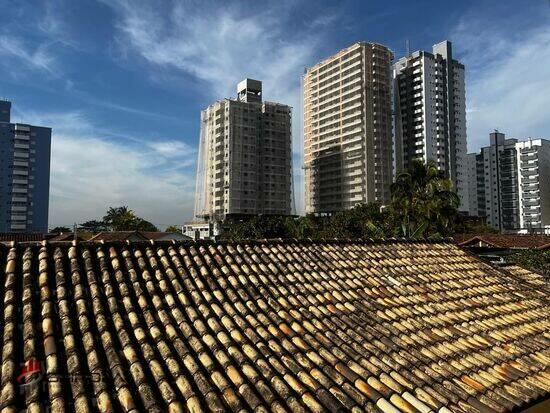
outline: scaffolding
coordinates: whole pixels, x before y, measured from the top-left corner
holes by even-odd
[[[200,138],[197,163],[196,182],[194,216],[197,218],[204,218],[211,215],[210,200],[210,180],[208,162],[210,155],[210,140],[208,136],[209,129],[208,124],[208,120],[209,112],[204,110],[201,114],[201,121]]]

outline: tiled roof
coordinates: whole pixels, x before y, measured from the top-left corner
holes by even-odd
[[[503,270],[509,272],[514,276],[520,279],[524,282],[529,284],[535,288],[539,289],[546,292],[550,297],[550,285],[541,274],[536,273],[526,269],[517,265],[508,265],[504,267],[503,266]]]
[[[55,236],[55,234],[35,233],[0,233],[0,242],[7,242],[12,241],[21,242],[36,241],[40,241],[51,238]]]
[[[463,246],[467,246],[481,242],[497,248],[525,249],[528,248],[540,248],[550,243],[550,235],[534,234],[536,235],[527,234],[523,235],[519,234],[484,234],[480,235],[470,234],[459,234],[454,237],[456,244]]]
[[[147,238],[138,231],[103,231],[93,236],[90,240],[99,241],[103,241],[107,242],[112,241],[125,241],[129,239],[138,240],[147,240]]]
[[[510,411],[550,396],[550,304],[547,286],[533,286],[529,272],[518,277],[511,271],[491,267],[453,244],[429,242],[253,241],[240,243],[148,242],[93,243],[0,246],[0,256],[5,263],[0,271],[0,320],[1,353],[0,412],[37,411],[41,406],[52,411],[202,411],[298,411],[468,412]],[[38,364],[49,380],[39,381]]]
[[[49,238],[49,241],[53,242],[58,241],[73,241],[74,239],[74,232],[64,232],[66,233],[61,233],[57,234],[51,238]],[[77,236],[79,241],[85,240],[82,236],[82,234],[77,231]]]
[[[140,231],[140,235],[141,234],[145,237],[150,240],[157,240],[162,238],[175,237],[182,239],[188,239],[190,240],[191,238],[185,235],[180,233],[156,231]]]

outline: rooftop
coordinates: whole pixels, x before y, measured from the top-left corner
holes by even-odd
[[[106,242],[34,242],[0,245],[1,271],[0,298],[1,375],[0,412],[37,411],[40,407],[54,411],[187,411],[303,411],[462,412],[512,411],[550,397],[550,286],[537,275],[519,268],[501,269],[486,264],[449,242],[409,241],[258,241],[240,243],[132,241]]]
[[[56,234],[34,233],[35,232],[27,233],[16,233],[10,232],[12,233],[0,233],[0,242],[13,241],[19,242],[36,241],[41,241],[45,239],[52,238],[56,236]]]
[[[480,235],[472,234],[459,234],[454,237],[456,243],[461,246],[483,246],[496,248],[517,249],[540,248],[550,248],[550,235],[534,234],[484,234]]]

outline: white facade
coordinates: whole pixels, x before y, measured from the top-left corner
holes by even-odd
[[[542,139],[530,139],[521,142],[516,139],[506,139],[503,133],[496,132],[490,134],[491,145],[481,149],[480,154],[468,154],[468,159],[475,159],[475,179],[469,178],[470,194],[475,187],[477,203],[471,200],[469,210],[471,215],[485,216],[489,225],[499,230],[513,232],[544,232],[550,230],[550,190],[545,189],[545,182],[550,182],[550,141]]]
[[[515,148],[517,153],[518,171],[518,201],[520,208],[519,220],[521,229],[543,228],[550,229],[550,141],[543,139],[528,139],[528,140],[516,143]]]
[[[184,228],[184,235],[191,238],[195,240],[202,239],[208,239],[215,240],[221,233],[221,225],[219,222],[209,221],[211,222],[199,221],[189,222],[185,223]]]
[[[440,169],[451,179],[461,200],[461,210],[468,210],[469,206],[466,169],[466,123],[464,66],[452,58],[452,47],[450,42],[445,41],[433,46],[433,53],[418,51],[397,61],[393,69],[396,147],[396,168],[398,173],[408,169],[413,159],[430,160],[435,161]]]
[[[390,50],[382,45],[360,42],[345,49],[306,70],[303,79],[305,195],[306,213],[328,213],[351,208],[359,203],[377,202],[385,205],[390,199],[389,189],[393,178],[391,100],[391,63],[393,56]]]

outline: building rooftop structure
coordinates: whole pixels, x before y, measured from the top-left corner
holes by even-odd
[[[19,242],[36,241],[40,241],[52,238],[56,236],[56,234],[37,232],[19,233],[11,232],[6,233],[0,233],[0,242],[5,242],[14,241]]]
[[[0,324],[1,350],[0,412],[52,410],[91,411],[274,411],[465,412],[512,411],[547,401],[550,394],[550,287],[540,276],[521,269],[499,269],[483,262],[450,242],[385,240],[379,241],[257,241],[238,242],[146,241],[137,242],[19,243],[1,246]]]
[[[134,230],[132,231],[106,231],[100,232],[93,236],[90,240],[107,242],[112,241],[134,241],[157,240],[176,240],[180,241],[192,238],[180,233],[175,233],[159,231],[140,231]]]
[[[458,245],[465,247],[482,247],[508,249],[535,249],[550,248],[550,235],[536,234],[483,234],[479,235],[473,234],[460,234],[454,237],[454,238]]]

